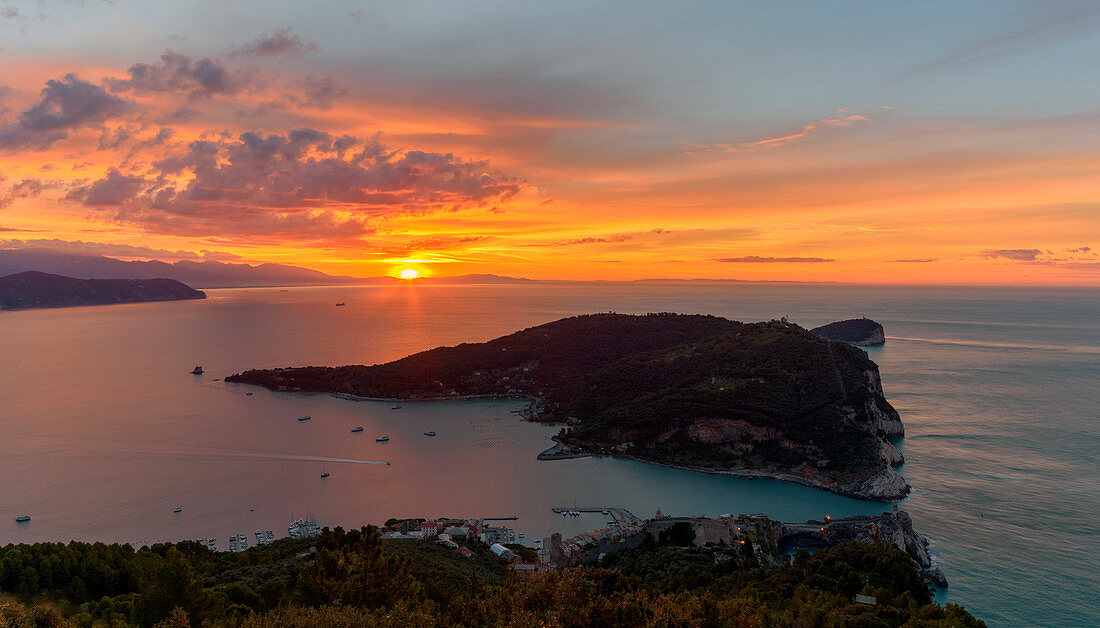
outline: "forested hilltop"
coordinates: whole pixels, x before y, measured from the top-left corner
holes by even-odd
[[[903,460],[887,439],[904,433],[899,416],[882,395],[877,366],[860,349],[820,339],[797,325],[783,321],[746,324],[712,316],[667,314],[634,315],[598,314],[561,319],[487,342],[434,349],[381,365],[252,370],[228,377],[226,381],[258,384],[276,390],[321,391],[366,397],[416,399],[493,394],[526,394],[538,399],[533,414],[538,420],[568,423],[558,439],[572,452],[613,454],[712,472],[774,477],[867,499],[903,498],[910,488],[892,468]]]
[[[424,540],[382,540],[376,527],[327,530],[316,540],[281,540],[240,553],[216,553],[197,543],[160,544],[134,551],[130,546],[80,543],[11,545],[0,548],[0,626],[25,627],[159,626],[165,628],[193,626],[287,627],[358,626],[806,626],[985,626],[959,605],[936,606],[912,559],[895,546],[852,543],[796,555],[792,565],[770,566],[744,547],[693,547],[674,538],[649,539],[642,547],[609,555],[601,565],[548,572],[525,582],[509,572],[505,563],[477,541],[470,541],[471,558]],[[854,603],[856,593],[875,596],[875,606]]]

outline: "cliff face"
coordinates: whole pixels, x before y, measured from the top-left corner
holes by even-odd
[[[0,309],[44,308],[190,299],[204,299],[206,294],[170,279],[102,279],[86,280],[32,271],[28,271],[0,278]]]
[[[873,346],[885,343],[885,333],[882,325],[870,319],[860,318],[834,322],[811,330],[812,333],[822,338],[860,346]]]
[[[905,496],[909,487],[891,467],[902,459],[887,439],[903,432],[899,416],[883,395],[877,367],[860,349],[826,341],[787,321],[746,324],[713,317],[665,314],[641,316],[606,314],[563,319],[488,342],[435,349],[384,365],[247,371],[225,380],[259,384],[278,390],[324,391],[369,397],[428,398],[481,394],[523,394],[538,398],[538,419],[570,425],[558,438],[572,452],[631,456],[646,461],[704,471],[780,478],[866,499],[893,499]]]

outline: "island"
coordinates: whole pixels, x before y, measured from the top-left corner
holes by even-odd
[[[885,344],[885,333],[882,325],[868,318],[858,318],[839,321],[811,329],[811,333],[828,340],[842,342],[858,346],[872,346]]]
[[[81,279],[34,271],[25,271],[0,278],[0,310],[12,310],[32,308],[47,308],[192,299],[205,299],[205,293],[194,289],[176,280],[163,278],[149,279]]]
[[[890,440],[905,433],[900,417],[884,396],[877,366],[861,349],[823,339],[786,320],[745,324],[713,316],[664,313],[641,315],[607,313],[565,318],[486,342],[436,348],[377,366],[308,367],[250,370],[224,378],[228,382],[256,384],[278,391],[330,392],[349,399],[415,400],[513,395],[531,399],[528,415],[532,420],[564,424],[557,437],[561,456],[584,454],[613,455],[708,473],[774,478],[868,500],[902,499],[911,488],[895,470],[904,460]]]

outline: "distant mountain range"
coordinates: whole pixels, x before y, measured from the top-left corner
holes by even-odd
[[[282,264],[266,263],[255,265],[209,261],[198,262],[185,260],[171,263],[156,260],[148,261],[128,261],[103,256],[70,254],[44,249],[0,249],[0,277],[27,271],[35,271],[84,279],[143,279],[164,278],[171,279],[199,288],[356,284],[363,283],[396,284],[409,281],[392,277],[373,277],[367,278],[329,275],[315,270]],[[443,284],[511,283],[526,283],[532,280],[485,274],[473,274],[464,276],[433,278],[419,281]]]
[[[0,310],[62,307],[195,299],[203,299],[207,296],[201,291],[195,290],[178,281],[164,278],[144,279],[81,279],[34,271],[33,270],[0,277]]]

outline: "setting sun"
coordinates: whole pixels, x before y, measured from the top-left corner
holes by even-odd
[[[413,279],[418,278],[420,274],[418,270],[412,269],[404,269],[399,272],[399,277],[405,279]]]

